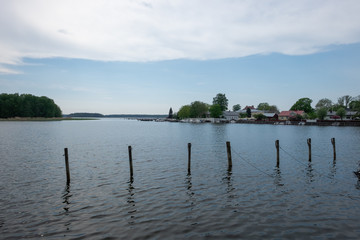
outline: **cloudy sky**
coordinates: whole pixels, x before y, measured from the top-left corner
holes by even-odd
[[[181,106],[197,100],[210,103],[217,93],[226,93],[230,108],[234,105],[256,105],[264,101],[277,106],[282,110],[288,110],[299,98],[306,97],[313,99],[313,107],[321,97],[335,101],[342,95],[360,96],[360,0],[300,0],[296,1],[274,0],[170,0],[143,1],[139,0],[76,0],[0,0],[0,93],[26,93],[53,98],[65,113],[79,112],[122,113],[149,113],[166,114],[171,106],[176,112]]]

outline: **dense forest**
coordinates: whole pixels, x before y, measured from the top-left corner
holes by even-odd
[[[105,118],[163,118],[167,117],[167,115],[151,114],[117,114],[105,115],[98,113],[88,113],[84,112],[86,113],[72,113],[68,115],[64,115],[67,117],[86,117]]]
[[[39,97],[29,94],[23,94],[19,95],[18,93],[12,94],[8,94],[4,93],[0,95],[0,118],[25,117],[43,117],[47,118],[56,117],[62,117],[62,113],[61,109],[57,106],[53,100],[47,97],[43,96]]]

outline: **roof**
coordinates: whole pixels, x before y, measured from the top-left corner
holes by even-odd
[[[243,107],[243,110],[247,110],[249,108],[253,110],[254,109],[255,109],[254,105],[250,106],[246,106],[244,109]]]
[[[282,117],[293,117],[297,115],[303,115],[304,113],[305,112],[301,110],[298,110],[294,111],[283,111],[277,116]]]
[[[223,116],[239,116],[239,113],[238,112],[230,111],[224,111],[223,114]]]
[[[276,117],[274,116],[278,114],[275,113],[263,113],[263,115],[269,118]]]

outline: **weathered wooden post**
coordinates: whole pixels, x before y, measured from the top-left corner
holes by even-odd
[[[309,150],[309,162],[311,162],[311,154],[312,156],[311,151],[311,138],[308,138],[307,141],[308,146]]]
[[[277,140],[275,141],[275,145],[277,152],[277,166],[278,168],[280,163],[279,148],[279,140]]]
[[[69,163],[68,152],[68,148],[64,148],[65,163],[66,169],[66,174],[67,184],[71,183],[70,182],[70,174]]]
[[[226,142],[227,150],[228,161],[228,165],[229,171],[232,167],[232,163],[231,150],[231,146],[229,141]]]
[[[188,143],[188,174],[192,173],[191,172],[191,143]]]
[[[333,146],[333,155],[335,161],[336,159],[336,149],[335,142],[335,138],[331,138],[331,142]]]
[[[128,146],[129,159],[130,171],[130,177],[132,180],[133,176],[133,171],[132,156],[132,147],[130,146]]]

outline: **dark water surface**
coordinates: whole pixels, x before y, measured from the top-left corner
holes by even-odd
[[[360,184],[352,171],[359,169],[360,157],[360,128],[343,127],[286,126],[226,124],[199,124],[143,122],[116,119],[93,121],[29,122],[0,122],[0,239],[234,239],[360,239]],[[65,147],[69,148],[71,175],[71,185],[67,187],[63,152]],[[134,182],[129,181],[129,165],[127,148],[130,144],[133,148]],[[228,171],[225,141],[232,141],[233,170]],[[187,142],[192,142],[192,175],[187,174]],[[276,153],[274,141],[280,139],[280,167],[276,169]],[[312,163],[308,162],[307,138],[312,138]],[[331,138],[336,137],[337,160],[333,161]]]

